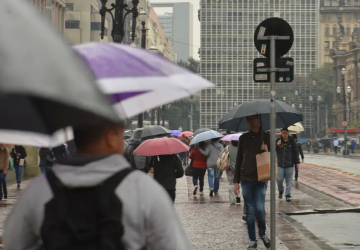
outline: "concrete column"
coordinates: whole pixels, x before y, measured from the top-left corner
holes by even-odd
[[[40,173],[39,163],[38,148],[34,147],[26,146],[24,146],[27,153],[26,162],[26,166],[24,170],[24,177],[34,177],[40,174],[41,172]]]

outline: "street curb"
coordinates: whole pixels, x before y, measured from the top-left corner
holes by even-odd
[[[350,208],[332,209],[318,209],[298,211],[294,212],[286,213],[285,214],[289,216],[296,215],[300,215],[319,214],[324,214],[343,213],[360,213],[360,207],[353,207],[355,208]]]
[[[317,165],[316,164],[306,163],[301,163],[308,166],[310,166],[320,168],[327,169],[335,171],[340,172],[347,175],[358,178],[360,178],[360,175],[358,175],[351,173],[345,171],[330,167]]]

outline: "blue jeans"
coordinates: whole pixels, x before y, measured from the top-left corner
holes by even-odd
[[[6,179],[6,175],[3,174],[3,171],[0,171],[0,200],[4,197],[6,200],[7,196],[7,192]]]
[[[20,184],[22,179],[23,166],[19,166],[19,164],[17,163],[14,164],[15,172],[16,176],[17,184]]]
[[[40,166],[41,173],[44,174],[45,174],[52,169],[52,166]]]
[[[213,189],[215,193],[218,193],[219,190],[220,180],[221,171],[215,167],[213,168],[208,168],[208,178],[209,186],[212,191]]]
[[[279,166],[278,169],[278,176],[277,181],[279,193],[281,193],[281,195],[284,191],[283,183],[285,178],[286,185],[285,196],[291,197],[291,192],[292,178],[294,170],[294,167],[288,167],[284,168]]]
[[[268,182],[260,182],[256,181],[252,182],[242,180],[241,185],[245,208],[244,211],[246,214],[246,219],[249,237],[251,241],[256,241],[256,237],[255,218],[258,223],[259,233],[260,237],[261,236],[266,234],[266,225],[265,202],[265,198]]]

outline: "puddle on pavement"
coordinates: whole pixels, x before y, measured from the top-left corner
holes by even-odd
[[[299,222],[309,231],[321,240],[326,242],[329,245],[337,249],[360,249],[360,239],[359,235],[360,217],[360,213],[333,213],[329,214],[322,214],[300,215],[289,216]]]

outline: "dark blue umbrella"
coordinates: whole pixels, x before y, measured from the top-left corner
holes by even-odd
[[[219,129],[223,129],[235,131],[249,131],[250,128],[246,120],[246,116],[259,115],[260,117],[260,127],[265,131],[270,129],[270,102],[269,98],[264,100],[257,100],[246,102],[233,108],[223,117],[219,123]],[[276,121],[276,128],[286,128],[298,122],[303,121],[303,114],[301,113],[284,102],[280,101],[275,101]]]

